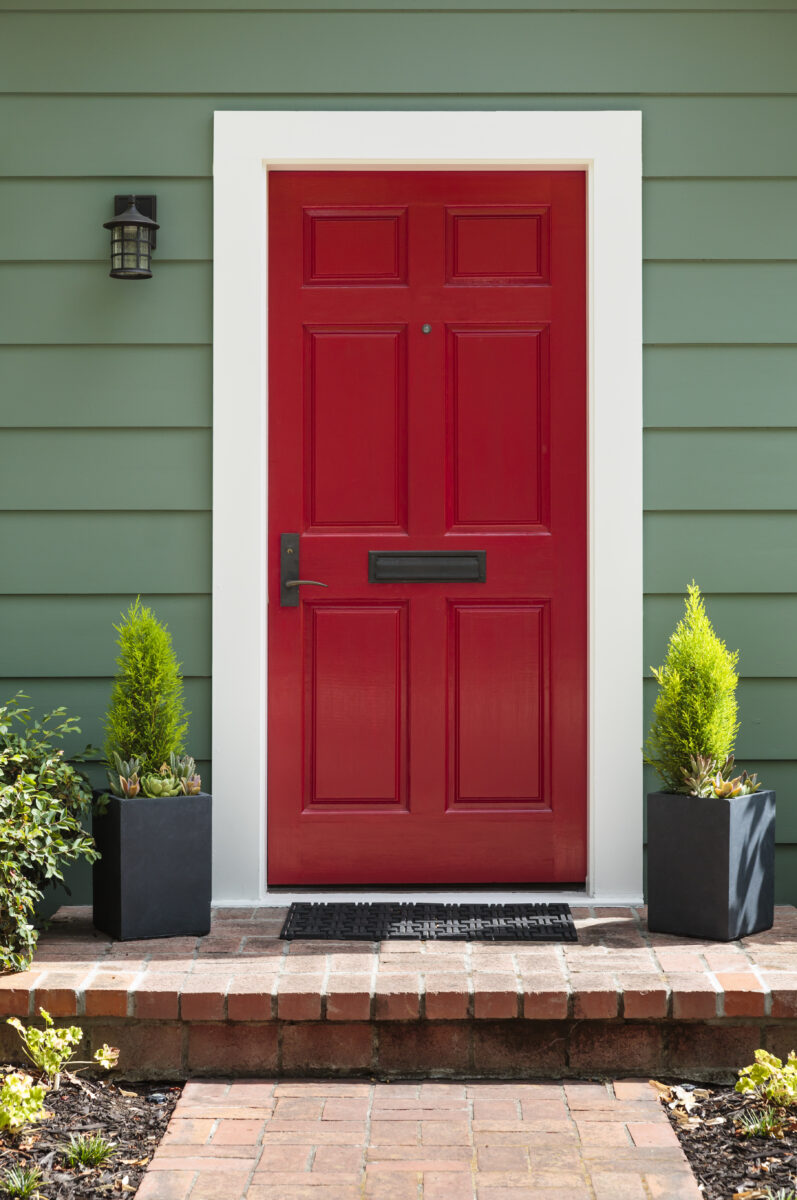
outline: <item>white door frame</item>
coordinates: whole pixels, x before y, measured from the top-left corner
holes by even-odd
[[[548,888],[538,894],[604,903],[638,903],[642,895],[642,372],[641,113],[636,111],[586,112],[498,112],[224,111],[215,113],[214,168],[214,399],[212,752],[214,808],[213,902],[226,904],[285,903],[294,893],[269,891],[266,884],[267,587],[266,582],[268,382],[267,369],[267,173],[269,169],[461,169],[585,168],[588,175],[589,249],[589,703],[588,878],[585,891],[566,894]],[[416,898],[485,896],[484,892],[411,890]],[[497,887],[489,899],[517,898],[517,891]],[[389,898],[403,891],[371,889],[368,895]],[[310,889],[314,898],[325,898],[325,889]]]

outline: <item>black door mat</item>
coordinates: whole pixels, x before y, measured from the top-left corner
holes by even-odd
[[[577,935],[569,905],[564,903],[535,904],[351,903],[319,903],[299,902],[291,905],[280,935],[284,939],[359,941],[380,941],[392,939],[429,940],[576,942]]]

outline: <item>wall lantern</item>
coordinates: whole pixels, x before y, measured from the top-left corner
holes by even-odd
[[[151,277],[151,253],[156,244],[156,230],[160,227],[156,221],[156,196],[117,195],[114,199],[114,218],[104,224],[104,228],[111,230],[111,277],[121,279],[142,279]]]

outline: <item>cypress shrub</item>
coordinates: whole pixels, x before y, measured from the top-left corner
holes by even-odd
[[[157,772],[163,763],[169,763],[171,754],[183,755],[188,714],[185,710],[182,678],[169,631],[141,601],[139,596],[114,628],[119,635],[117,641],[120,651],[116,664],[117,670],[105,724],[105,757],[110,767],[114,765],[114,752],[124,760],[136,758],[141,761],[142,773]]]
[[[666,792],[687,792],[684,771],[689,769],[691,758],[701,756],[713,759],[719,768],[733,751],[738,725],[736,700],[738,651],[730,652],[715,632],[707,615],[699,587],[693,582],[688,588],[684,615],[671,636],[663,667],[651,669],[659,685],[650,732],[645,746],[644,761],[655,768]]]

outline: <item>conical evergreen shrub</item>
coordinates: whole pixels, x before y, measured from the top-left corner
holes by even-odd
[[[105,724],[105,756],[109,765],[113,766],[115,752],[122,760],[140,759],[142,773],[156,772],[164,762],[169,763],[171,754],[183,755],[188,714],[185,710],[182,678],[169,631],[141,601],[139,596],[114,628],[118,634],[119,655],[116,662],[117,669]]]
[[[664,664],[658,669],[651,669],[659,685],[650,732],[645,746],[644,761],[654,767],[666,792],[686,792],[684,772],[693,756],[709,756],[720,766],[733,751],[738,725],[736,696],[738,651],[730,652],[723,641],[717,636],[707,615],[699,587],[693,582],[688,588],[684,615],[671,636]]]

